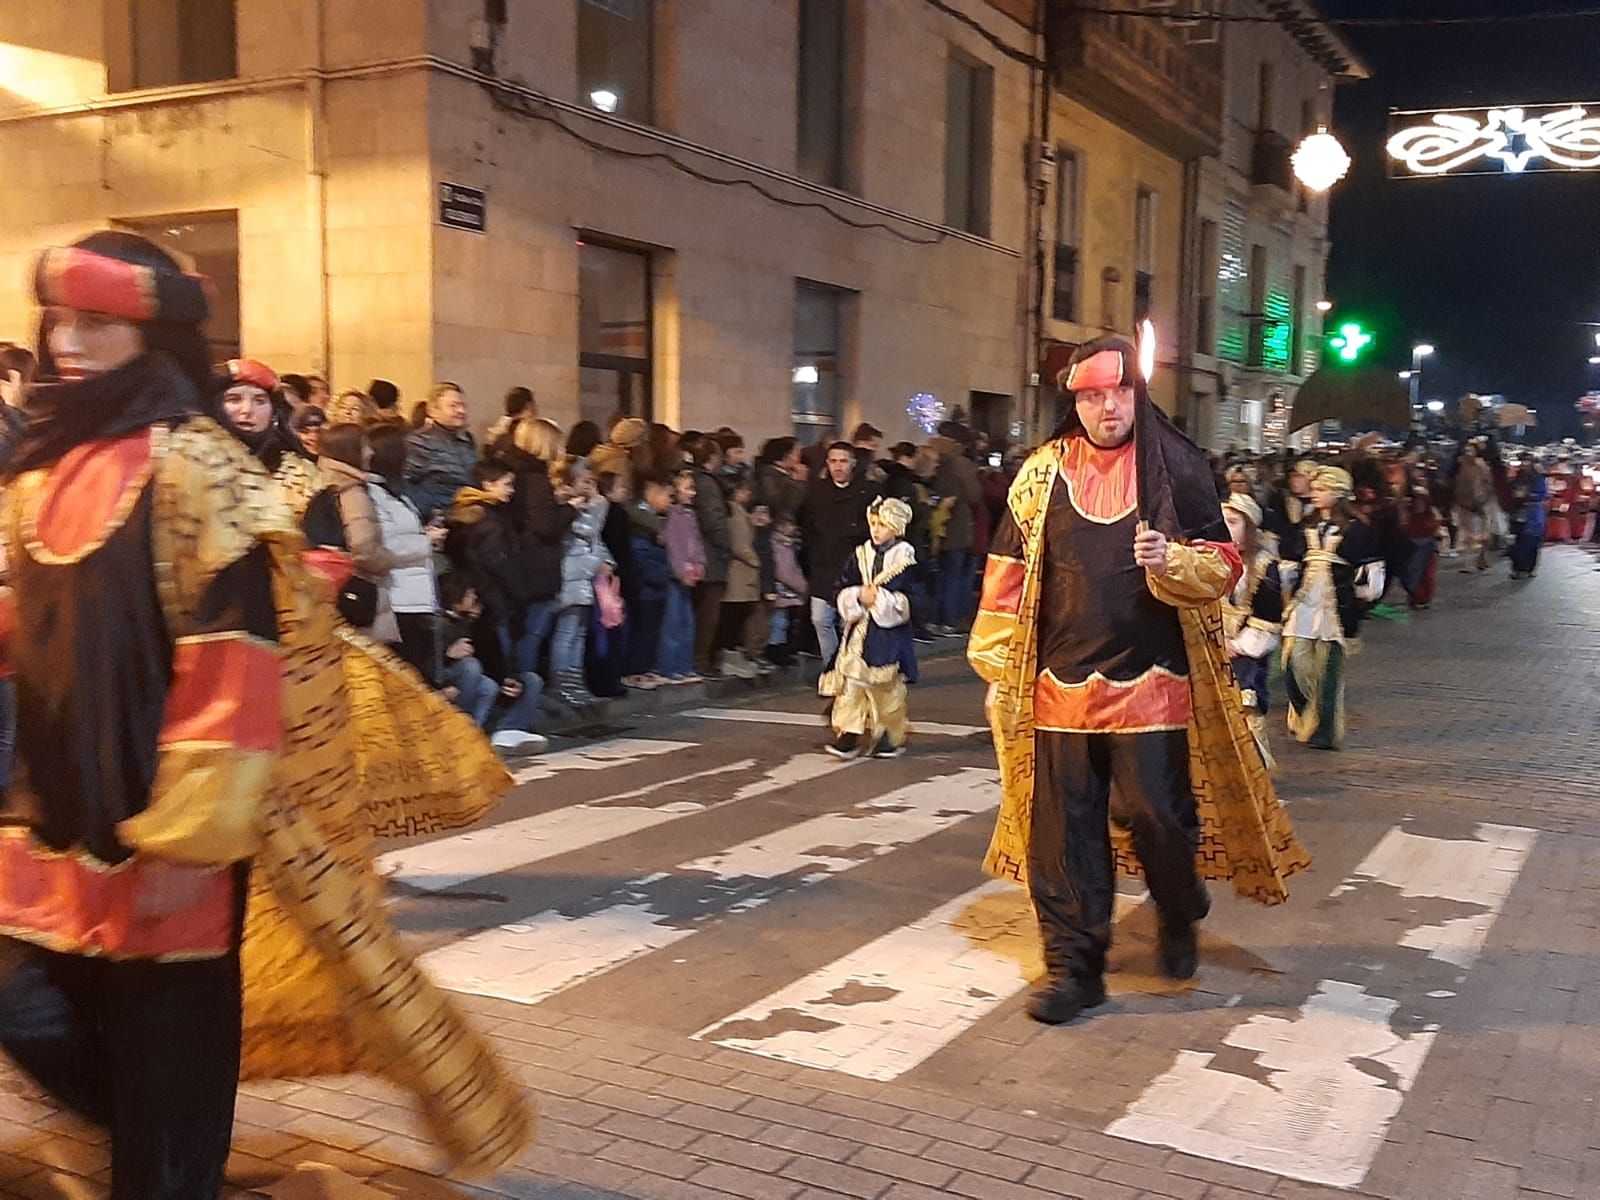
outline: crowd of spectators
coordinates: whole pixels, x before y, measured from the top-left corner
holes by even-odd
[[[322,380],[288,374],[279,380],[275,402],[284,438],[317,464],[318,479],[304,517],[309,542],[348,551],[357,571],[340,600],[345,618],[396,651],[507,750],[536,749],[541,717],[571,714],[610,698],[721,677],[756,678],[809,656],[829,660],[839,644],[835,603],[839,577],[854,548],[867,538],[866,509],[880,495],[900,497],[914,512],[908,535],[918,554],[914,633],[922,643],[963,634],[973,618],[981,564],[1019,456],[991,459],[986,442],[960,421],[945,422],[925,444],[885,442],[880,430],[862,423],[849,440],[826,438],[810,446],[782,436],[751,448],[735,428],[680,431],[625,415],[564,429],[543,415],[530,389],[513,387],[481,443],[471,434],[463,388],[441,381],[409,416],[387,380],[332,397]]]

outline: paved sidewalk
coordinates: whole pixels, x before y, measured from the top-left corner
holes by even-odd
[[[403,1095],[369,1079],[250,1085],[241,1097],[230,1179],[240,1195],[267,1190],[299,1163],[324,1162],[392,1197],[688,1198],[1044,1200],[1048,1197],[1221,1199],[1362,1196],[1396,1199],[1600,1196],[1600,954],[1600,774],[1595,771],[1600,575],[1586,551],[1554,547],[1532,582],[1445,570],[1436,607],[1403,625],[1372,621],[1350,672],[1351,743],[1341,754],[1307,752],[1275,731],[1282,791],[1317,862],[1284,908],[1269,911],[1221,895],[1205,933],[1202,974],[1191,988],[1152,979],[1153,918],[1141,907],[1119,921],[1110,1006],[1091,1020],[1058,1030],[1031,1024],[1014,994],[919,1065],[879,1082],[689,1035],[961,890],[974,887],[987,821],[977,816],[815,888],[775,893],[760,911],[696,923],[694,936],[529,1004],[467,994],[461,997],[541,1107],[541,1137],[516,1168],[491,1181],[446,1181]],[[105,1141],[8,1075],[0,1102],[0,1193],[21,1197],[104,1195]],[[573,854],[496,887],[500,902],[520,887],[597,894],[698,850],[701,824],[734,841],[779,824],[778,809],[728,810],[653,827],[635,851]],[[739,769],[723,762],[811,732],[687,716],[642,731],[692,748],[700,775]],[[931,772],[980,770],[989,759],[978,740],[953,737],[896,762],[850,768],[914,788]],[[973,722],[982,693],[955,663],[942,663],[915,699],[921,721]],[[562,775],[541,795],[583,796],[596,813],[656,767],[645,762]],[[395,911],[422,948],[438,944],[441,900],[402,896]],[[1354,1164],[1361,1177],[1353,1188],[1314,1183]],[[498,918],[455,917],[463,932],[490,927]],[[1215,1127],[1191,1118],[1217,1103]],[[1367,1121],[1370,1145],[1350,1132]],[[837,1004],[870,1004],[865,991]]]

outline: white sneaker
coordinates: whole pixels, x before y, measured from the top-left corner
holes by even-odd
[[[502,730],[493,734],[490,740],[494,749],[508,755],[527,756],[544,752],[549,747],[548,739],[532,732],[516,730]]]

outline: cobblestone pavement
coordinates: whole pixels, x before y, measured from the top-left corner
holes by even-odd
[[[241,1096],[230,1180],[236,1196],[266,1191],[300,1163],[322,1162],[366,1183],[375,1197],[932,1198],[1371,1196],[1397,1199],[1600,1196],[1600,956],[1600,787],[1595,770],[1600,574],[1585,550],[1554,547],[1533,582],[1446,570],[1436,607],[1403,625],[1374,620],[1350,672],[1351,744],[1340,754],[1306,752],[1279,734],[1280,788],[1317,863],[1274,911],[1218,894],[1192,987],[1153,977],[1154,918],[1131,883],[1120,907],[1111,1004],[1087,1022],[1046,1030],[1022,1015],[1027,977],[1038,970],[1034,936],[1020,892],[984,882],[977,869],[996,801],[992,757],[979,730],[980,689],[954,657],[933,663],[913,702],[921,733],[907,758],[840,766],[818,752],[817,700],[795,691],[747,708],[652,716],[618,737],[537,760],[487,831],[390,848],[395,919],[489,1035],[542,1109],[541,1137],[516,1167],[491,1181],[445,1181],[403,1095],[369,1079],[250,1085]],[[0,1103],[0,1192],[19,1197],[103,1195],[107,1158],[103,1140],[11,1076]]]

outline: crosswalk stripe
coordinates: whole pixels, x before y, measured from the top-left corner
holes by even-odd
[[[1116,1136],[1334,1187],[1356,1187],[1363,1181],[1391,1123],[1422,1068],[1455,993],[1446,989],[1413,996],[1427,973],[1407,968],[1400,1000],[1389,987],[1376,992],[1348,980],[1323,979],[1295,1015],[1255,1014],[1223,1037],[1222,1046],[1255,1052],[1254,1066],[1248,1075],[1218,1068],[1215,1054],[1186,1048],[1107,1131]],[[1335,900],[1360,892],[1365,903],[1390,903],[1400,924],[1417,906],[1400,907],[1389,899],[1445,901],[1479,910],[1411,926],[1397,943],[1455,970],[1457,983],[1471,970],[1535,843],[1535,832],[1517,827],[1481,823],[1474,839],[1425,837],[1397,827],[1389,830],[1352,874],[1332,893]]]
[[[600,903],[582,914],[545,910],[524,921],[503,925],[429,952],[422,961],[438,983],[450,989],[532,1005],[584,979],[690,936],[714,918],[753,910],[788,891],[816,883],[942,831],[996,806],[998,774],[991,769],[967,768],[955,773],[919,781],[839,812],[822,815],[628,883],[599,898]]]
[[[679,785],[752,768],[757,760],[745,759],[653,784],[598,802],[583,803],[385,853],[377,859],[380,872],[421,892],[441,892],[483,878],[587,848],[665,824],[817,779],[851,765],[810,751],[793,757],[719,801],[705,803],[684,800],[658,805],[627,803]],[[686,743],[661,743],[680,747]]]
[[[882,1082],[892,1080],[917,1066],[1010,999],[1043,971],[1035,918],[1025,892],[1007,881],[991,881],[967,892],[692,1036],[698,1039],[784,1061]],[[1117,918],[1141,903],[1145,893],[1117,895]]]
[[[692,748],[696,743],[670,740],[623,737],[544,755],[513,772],[513,779],[519,785],[550,778],[566,771],[577,770],[602,770],[632,765],[649,758]]]
[[[825,728],[826,719],[816,714],[777,710],[710,708],[700,708],[687,711],[681,715],[688,718],[720,721]],[[912,733],[934,736],[963,737],[989,733],[988,726],[912,721]]]

